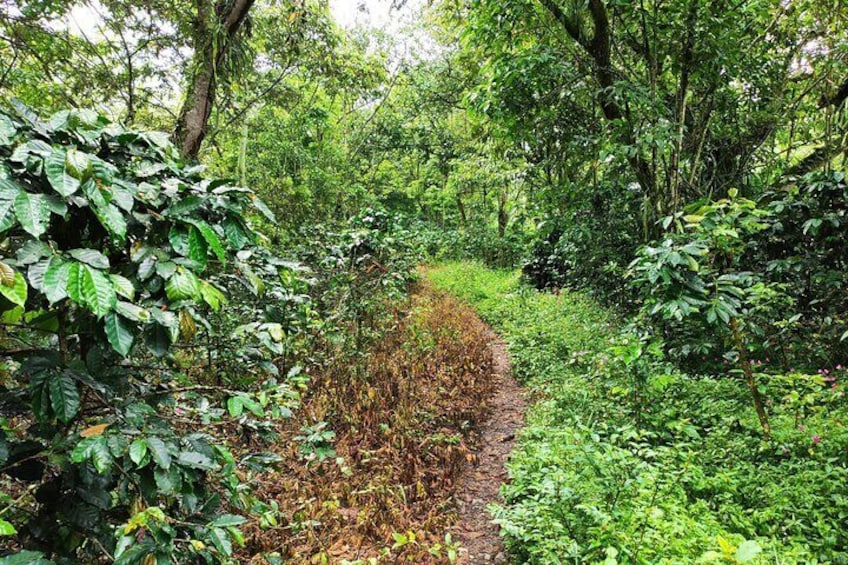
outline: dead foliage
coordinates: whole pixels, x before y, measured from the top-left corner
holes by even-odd
[[[394,328],[365,354],[340,356],[313,382],[312,391],[290,426],[284,429],[276,450],[285,462],[278,472],[261,475],[257,488],[262,497],[276,501],[286,521],[271,529],[261,529],[256,522],[244,528],[248,541],[244,556],[276,551],[290,563],[335,563],[379,556],[379,563],[448,563],[443,551],[440,558],[428,550],[442,541],[455,516],[452,500],[458,475],[470,453],[467,445],[493,391],[492,360],[484,325],[468,307],[423,285],[414,292],[409,311],[398,317]],[[303,423],[326,421],[337,436],[334,445],[338,461],[330,457],[321,463],[304,461],[294,439]],[[416,541],[385,553],[395,542],[393,533],[413,533]],[[262,557],[254,557],[255,564],[265,562]]]

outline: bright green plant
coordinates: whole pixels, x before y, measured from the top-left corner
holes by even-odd
[[[665,220],[665,228],[675,224],[678,230],[655,245],[645,247],[631,265],[637,286],[646,294],[645,309],[651,315],[680,322],[686,319],[695,319],[718,331],[723,338],[723,350],[737,364],[751,393],[753,402],[765,436],[770,436],[770,426],[764,403],[750,358],[755,336],[762,334],[776,305],[786,306],[788,301],[778,284],[768,284],[759,274],[744,270],[745,257],[752,236],[768,227],[765,221],[769,211],[757,207],[755,202],[737,196],[733,190],[730,198],[690,207],[689,213],[680,213]]]
[[[181,386],[182,367],[194,364],[192,342],[200,333],[212,334],[215,314],[225,306],[229,278],[261,294],[262,287],[248,259],[258,240],[244,216],[251,205],[265,214],[269,211],[250,191],[220,179],[203,179],[200,168],[182,162],[165,134],[128,130],[88,110],[63,111],[44,121],[18,104],[13,112],[0,112],[0,236],[3,258],[0,262],[0,309],[3,325],[3,407],[11,423],[0,430],[0,481],[13,477],[30,485],[21,499],[0,501],[3,534],[16,533],[19,544],[32,552],[5,558],[6,562],[72,563],[112,559],[115,563],[228,562],[241,537],[237,528],[244,518],[226,513],[227,505],[240,509],[250,498],[236,472],[240,465],[223,442],[213,439],[206,426],[227,416],[216,398],[204,395],[219,389],[202,385]],[[256,395],[239,395],[229,402],[231,414],[236,403],[261,418],[270,398],[290,403],[284,384],[270,379]],[[214,371],[216,351],[209,351],[209,371]],[[254,363],[256,374],[274,375]],[[276,334],[269,328],[271,347]],[[263,262],[275,274],[275,265]]]

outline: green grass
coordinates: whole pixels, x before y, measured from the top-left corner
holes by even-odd
[[[491,270],[475,263],[451,263],[428,269],[427,279],[474,306],[508,343],[516,377],[542,397],[529,412],[526,426],[509,465],[511,481],[504,487],[505,504],[492,510],[517,563],[548,565],[563,563],[847,563],[848,481],[844,395],[834,391],[813,389],[800,426],[791,391],[777,384],[768,386],[775,440],[769,443],[763,441],[745,389],[736,379],[683,375],[658,355],[641,365],[627,362],[620,352],[627,336],[620,328],[626,323],[582,295],[564,292],[557,296],[524,287],[517,272]],[[634,389],[640,381],[638,402],[634,402]],[[812,433],[820,435],[821,442],[811,443]]]

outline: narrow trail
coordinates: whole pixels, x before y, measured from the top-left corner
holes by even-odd
[[[507,479],[506,462],[514,444],[517,432],[523,425],[526,402],[523,390],[511,375],[510,362],[505,343],[490,329],[489,337],[494,363],[492,376],[495,381],[495,393],[490,400],[487,418],[481,425],[474,460],[467,462],[458,485],[456,500],[458,508],[458,520],[451,533],[463,544],[459,559],[459,565],[504,564],[508,562],[497,526],[491,523],[491,517],[487,509],[489,504],[500,500],[499,489]]]

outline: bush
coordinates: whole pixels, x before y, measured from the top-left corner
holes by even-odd
[[[243,480],[250,457],[237,460],[215,427],[237,423],[260,433],[270,427],[264,420],[289,414],[297,393],[282,379],[274,362],[284,339],[305,321],[270,321],[256,298],[238,308],[239,320],[219,317],[227,302],[226,291],[240,285],[257,298],[266,293],[276,298],[289,292],[279,274],[282,263],[256,245],[260,238],[249,226],[245,215],[250,208],[271,214],[251,192],[223,180],[202,178],[202,168],[182,163],[164,133],[127,130],[90,111],[63,111],[44,121],[19,105],[14,113],[0,113],[0,227],[5,257],[0,264],[0,308],[4,323],[0,453],[0,487],[4,492],[0,535],[13,535],[12,546],[27,550],[4,561],[50,563],[93,562],[140,563],[182,561],[227,562],[241,536],[237,528],[252,497]],[[221,385],[238,380],[255,386],[234,392]]]
[[[577,197],[575,203],[561,216],[548,217],[541,224],[528,261],[524,264],[523,271],[530,283],[539,289],[554,288],[566,288],[574,290],[588,290],[602,301],[631,311],[635,306],[630,293],[626,292],[623,275],[627,265],[631,262],[644,231],[633,219],[639,216],[638,207],[633,194],[620,188],[600,185],[587,201]]]

